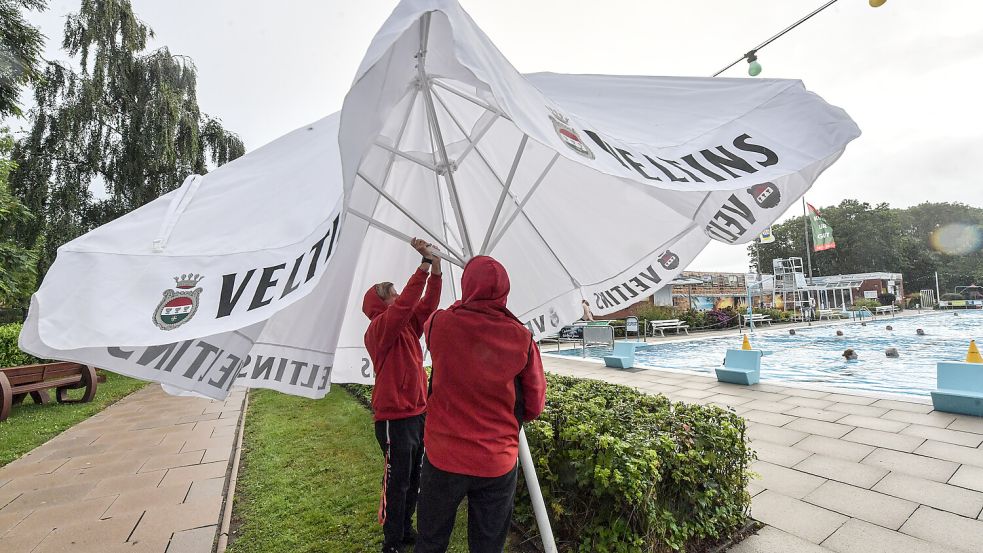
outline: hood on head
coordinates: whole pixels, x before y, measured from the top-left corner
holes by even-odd
[[[488,256],[478,256],[471,259],[465,267],[462,277],[462,302],[466,303],[474,301],[490,301],[505,306],[510,289],[510,282],[506,269],[496,260]]]
[[[370,320],[374,318],[385,311],[388,307],[385,302],[381,299],[376,291],[376,286],[374,285],[368,289],[363,298],[362,309],[363,312]]]

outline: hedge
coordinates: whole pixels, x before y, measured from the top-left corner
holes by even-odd
[[[42,362],[40,360],[28,354],[21,351],[18,347],[18,339],[22,326],[21,324],[8,324],[4,325],[0,325],[0,367],[9,367]]]
[[[547,375],[547,406],[540,419],[526,424],[526,431],[560,551],[599,552],[634,552],[695,551],[738,534],[748,521],[750,496],[747,490],[754,453],[748,446],[745,421],[730,411],[713,406],[670,402],[666,397],[645,394],[627,387],[593,380]],[[525,529],[536,528],[525,484],[520,482],[515,514],[516,522]],[[348,390],[365,402],[371,397],[371,386],[346,386]]]

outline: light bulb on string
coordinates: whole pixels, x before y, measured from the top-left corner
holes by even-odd
[[[887,0],[869,0],[869,5],[872,7],[876,8],[881,6],[885,4]]]
[[[746,58],[749,64],[748,69],[748,74],[753,77],[759,75],[762,70],[761,64],[757,61],[757,57],[754,51],[747,53]]]

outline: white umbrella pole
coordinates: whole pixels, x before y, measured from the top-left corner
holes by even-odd
[[[544,547],[545,553],[557,553],[556,547],[544,500],[541,491],[527,439],[524,430],[520,428],[519,437],[519,455],[523,473],[528,489],[535,516]]]

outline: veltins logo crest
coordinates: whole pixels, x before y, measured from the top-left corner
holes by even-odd
[[[672,270],[678,267],[679,263],[679,259],[677,255],[670,250],[666,250],[658,259],[661,266],[668,270]]]
[[[559,325],[560,318],[556,311],[554,307],[549,307],[549,318],[551,326],[555,328]]]
[[[758,206],[766,209],[775,207],[779,204],[781,197],[780,191],[776,185],[770,182],[767,182],[751,186],[747,191],[754,199]]]
[[[167,289],[163,291],[163,296],[154,313],[153,320],[156,326],[162,330],[172,330],[186,323],[192,319],[198,308],[198,301],[202,288],[196,286],[204,277],[198,274],[189,274],[174,277],[176,284],[174,289]]]
[[[580,137],[578,133],[569,123],[569,119],[552,108],[548,108],[551,113],[549,117],[553,124],[555,130],[562,142],[574,151],[583,156],[592,160],[596,157]]]

